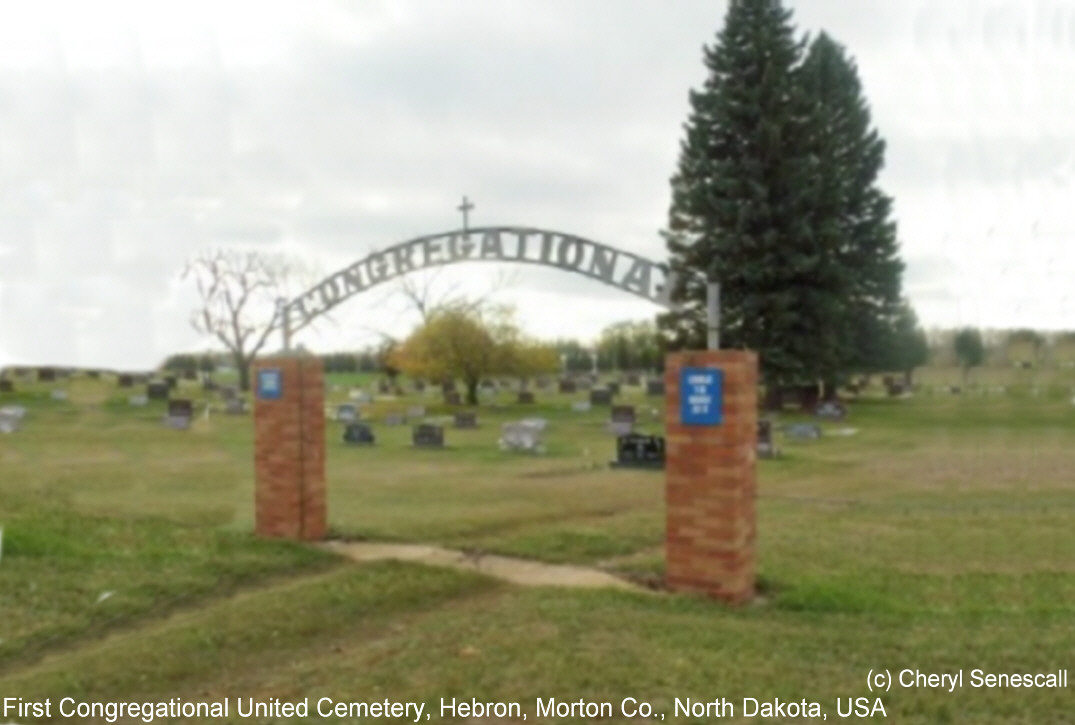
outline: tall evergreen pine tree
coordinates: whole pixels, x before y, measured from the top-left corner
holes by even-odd
[[[691,113],[686,124],[677,173],[672,177],[672,201],[666,238],[672,267],[680,280],[671,295],[683,308],[661,319],[664,330],[672,335],[674,345],[701,347],[704,340],[705,283],[696,272],[721,283],[721,346],[751,348],[760,352],[765,378],[770,385],[799,381],[819,373],[815,360],[823,320],[815,311],[819,292],[814,280],[818,259],[810,223],[810,179],[817,165],[809,150],[808,100],[793,73],[802,51],[802,43],[795,39],[789,12],[776,0],[732,0],[715,45],[704,48],[704,63],[710,73],[701,89],[690,94]]]
[[[825,358],[821,363],[821,377],[830,387],[849,370],[869,371],[887,368],[901,310],[900,301],[900,280],[903,266],[898,256],[895,224],[890,220],[892,201],[876,187],[877,176],[883,166],[884,142],[870,125],[870,115],[854,63],[831,38],[822,32],[813,42],[796,76],[810,101],[811,150],[818,160],[817,172],[811,183],[813,195],[811,219],[817,242],[826,255],[826,283],[840,289],[839,308],[828,315],[831,326],[825,339]]]

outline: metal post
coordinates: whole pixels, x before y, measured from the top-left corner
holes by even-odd
[[[290,339],[291,335],[290,324],[290,316],[288,312],[288,303],[286,298],[277,298],[277,313],[280,317],[283,342],[283,350],[285,353],[290,351]]]
[[[719,283],[715,282],[707,282],[707,349],[712,350],[719,350],[720,303],[720,292]]]

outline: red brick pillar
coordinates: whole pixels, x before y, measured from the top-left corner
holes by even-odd
[[[323,539],[326,530],[324,385],[322,364],[318,358],[305,355],[283,355],[257,359],[251,368],[254,391],[255,454],[256,489],[255,494],[256,533],[261,536],[307,540]]]
[[[738,350],[676,352],[667,356],[665,365],[666,405],[666,576],[670,589],[700,592],[735,604],[753,597],[755,585],[755,519],[758,362],[756,353]],[[704,392],[687,402],[696,406],[685,412],[681,385],[684,368],[704,370],[694,380],[723,378],[718,423],[706,405],[714,404]],[[702,389],[688,385],[687,394],[700,393]],[[709,374],[719,369],[717,377]]]

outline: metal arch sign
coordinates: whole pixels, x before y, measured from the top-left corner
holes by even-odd
[[[583,275],[643,298],[666,308],[675,308],[669,297],[676,281],[667,265],[656,263],[634,254],[570,234],[527,227],[494,226],[452,231],[418,237],[371,254],[349,266],[336,272],[287,304],[283,309],[285,327],[295,331],[304,327],[315,318],[353,295],[410,272],[457,263],[474,261],[509,262],[544,265]]]

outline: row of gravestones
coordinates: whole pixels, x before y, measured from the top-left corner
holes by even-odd
[[[539,452],[543,450],[541,437],[547,425],[547,420],[534,418],[516,422],[503,424],[499,444],[503,449]],[[412,428],[412,444],[418,448],[444,448],[444,426],[429,423],[421,423]],[[350,445],[373,445],[376,439],[370,424],[362,421],[354,421],[346,424],[343,431],[343,442]],[[456,428],[476,428],[476,422],[473,418],[461,419],[456,417]]]

